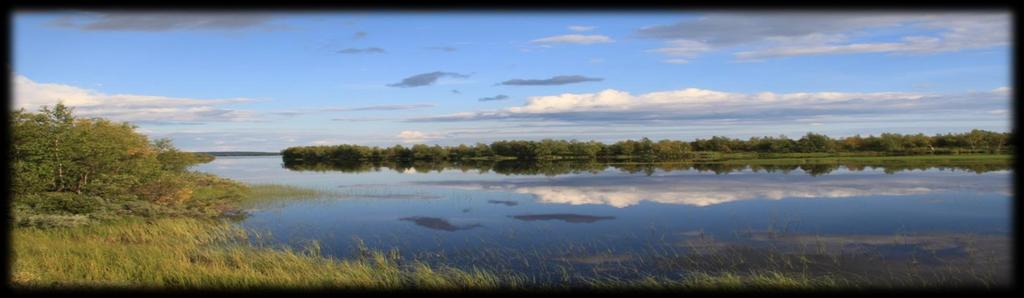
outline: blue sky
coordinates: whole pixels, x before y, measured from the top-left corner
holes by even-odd
[[[803,12],[633,12],[629,13],[541,12],[466,12],[210,13],[68,11],[15,13],[13,26],[14,107],[32,109],[62,100],[81,114],[132,122],[153,138],[168,137],[186,151],[240,150],[276,151],[289,146],[349,143],[369,145],[488,143],[495,140],[556,138],[607,141],[645,137],[689,140],[714,135],[742,137],[786,134],[794,138],[811,131],[836,136],[890,132],[933,134],[979,128],[1004,132],[1010,129],[1010,13],[996,11],[907,13]]]

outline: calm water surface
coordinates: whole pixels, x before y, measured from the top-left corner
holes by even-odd
[[[291,200],[253,209],[240,225],[268,236],[270,242],[299,247],[318,240],[323,254],[344,258],[356,255],[359,242],[371,249],[398,250],[403,256],[463,268],[477,267],[526,274],[540,281],[566,281],[565,271],[574,276],[609,276],[624,278],[652,275],[674,277],[690,271],[775,269],[826,274],[841,272],[866,280],[910,273],[939,281],[981,279],[1000,284],[1009,280],[1012,195],[1011,170],[999,170],[980,173],[960,170],[932,169],[886,173],[881,169],[868,168],[857,171],[840,168],[822,175],[811,175],[799,169],[785,173],[744,170],[724,174],[687,170],[630,173],[616,169],[561,175],[510,175],[459,169],[422,172],[384,168],[364,172],[298,171],[285,169],[279,156],[259,157],[220,157],[196,170],[249,183],[277,183],[318,189],[333,193],[320,198]],[[774,261],[802,255],[801,265]]]

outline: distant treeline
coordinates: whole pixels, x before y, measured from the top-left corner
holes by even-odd
[[[821,134],[809,133],[798,139],[791,139],[784,136],[774,137],[753,137],[747,140],[716,136],[709,139],[700,139],[690,142],[675,140],[653,141],[645,137],[639,140],[625,140],[610,144],[593,141],[561,140],[545,139],[540,141],[512,140],[497,141],[490,144],[447,146],[418,144],[408,147],[398,145],[384,148],[345,144],[316,146],[291,147],[281,151],[283,159],[287,162],[370,161],[458,160],[489,159],[543,160],[564,159],[591,160],[602,159],[659,161],[716,159],[721,153],[824,153],[857,152],[898,155],[985,153],[1003,153],[1012,151],[1012,134],[987,131],[975,129],[969,132],[933,135],[884,133],[878,136],[856,136],[834,139]]]

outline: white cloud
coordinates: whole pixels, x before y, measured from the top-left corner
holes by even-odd
[[[230,121],[255,121],[255,112],[218,107],[225,105],[252,102],[252,99],[242,98],[212,99],[199,99],[133,94],[109,94],[70,85],[36,82],[22,75],[16,75],[14,85],[14,109],[22,108],[33,111],[44,105],[51,105],[61,102],[76,109],[78,115],[89,117],[102,117],[120,121],[187,122]]]
[[[442,138],[443,136],[439,134],[433,133],[426,133],[419,131],[405,130],[407,131],[401,131],[396,137],[402,140],[403,143],[419,143],[435,139]]]
[[[664,63],[673,64],[685,64],[689,63],[689,60],[683,59],[666,59],[668,60],[663,60]]]
[[[586,26],[575,25],[567,27],[569,30],[579,32],[589,31],[594,29],[597,27],[591,26]]]
[[[608,43],[615,42],[607,36],[601,35],[592,35],[570,34],[566,35],[553,36],[532,40],[531,43],[536,44],[556,44],[560,43],[583,44]]]
[[[962,113],[972,111],[982,113],[990,110],[1007,108],[1009,101],[1008,95],[995,92],[979,92],[960,94],[934,94],[911,92],[848,92],[738,93],[695,88],[636,94],[614,89],[608,89],[594,93],[566,93],[555,95],[529,97],[524,105],[494,110],[487,110],[407,119],[408,122],[439,122],[495,120],[548,120],[566,123],[608,122],[642,124],[682,123],[686,121],[695,121],[701,125],[707,125],[714,121],[736,122],[740,120],[748,122],[764,121],[777,123],[812,117],[824,117],[814,122],[825,123],[839,116],[861,118],[873,115],[933,115],[937,113],[957,112]],[[978,120],[987,121],[998,120],[989,116]]]
[[[753,94],[724,92],[697,88],[689,88],[678,90],[657,92],[635,95],[620,90],[608,89],[595,93],[584,93],[580,94],[566,93],[558,95],[529,97],[526,105],[492,112],[460,113],[448,115],[457,118],[472,118],[480,116],[490,116],[587,112],[668,111],[691,114],[707,113],[712,111],[723,112],[732,110],[755,109],[761,107],[794,107],[819,104],[839,104],[852,101],[885,102],[907,104],[923,98],[924,94],[895,92],[861,93],[827,92],[778,94],[770,92]]]

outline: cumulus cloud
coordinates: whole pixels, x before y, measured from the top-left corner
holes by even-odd
[[[51,105],[61,102],[76,109],[79,115],[87,117],[102,117],[120,121],[164,123],[179,123],[249,121],[255,120],[255,112],[220,107],[226,105],[252,102],[254,100],[246,98],[200,99],[132,94],[109,94],[85,88],[62,84],[36,82],[22,75],[16,75],[14,82],[14,107],[34,111],[44,105]]]
[[[639,36],[666,39],[670,46],[654,50],[666,54],[692,58],[704,52],[721,49],[744,48],[750,49],[734,53],[737,60],[756,60],[795,56],[837,54],[874,53],[924,54],[994,47],[1009,44],[1009,15],[1005,13],[948,13],[940,14],[874,13],[870,14],[852,13],[793,12],[789,13],[753,14],[709,14],[673,24],[641,28],[637,32]],[[899,34],[896,41],[866,41],[872,39],[886,38],[872,29],[882,29]]]
[[[528,86],[533,85],[561,85],[594,81],[602,81],[604,78],[592,78],[579,75],[569,75],[567,76],[557,76],[547,79],[514,79],[505,81],[500,83],[502,85]]]
[[[509,99],[510,98],[506,95],[496,95],[498,96],[478,98],[480,99],[477,100],[482,102],[486,101],[496,101]]]
[[[636,94],[610,88],[596,93],[566,94],[529,97],[525,105],[490,111],[466,112],[439,116],[415,118],[409,121],[466,121],[504,119],[554,120],[575,122],[606,121],[616,122],[625,120],[634,122],[672,120],[729,119],[782,119],[826,115],[848,115],[862,113],[887,113],[892,114],[927,111],[958,111],[1004,108],[1010,103],[1006,95],[992,92],[945,95],[905,92],[883,92],[861,93],[856,92],[736,93],[694,88]]]
[[[420,143],[431,140],[438,139],[444,137],[440,134],[434,133],[426,133],[419,131],[407,130],[399,133],[396,137],[402,140],[403,143]]]
[[[146,31],[153,32],[183,30],[235,30],[256,28],[271,29],[287,28],[283,25],[270,23],[275,17],[270,15],[257,13],[152,13],[127,12],[117,13],[79,13],[58,18],[53,21],[50,25],[87,31]]]
[[[338,51],[338,53],[347,54],[356,54],[365,53],[374,54],[385,53],[385,50],[381,48],[375,47],[368,47],[366,48],[349,48],[343,49]]]
[[[562,43],[575,44],[584,44],[607,43],[615,42],[607,36],[601,35],[592,35],[570,34],[567,35],[561,35],[548,37],[532,40],[531,43],[536,44],[558,44]]]
[[[451,72],[434,71],[436,72],[419,74],[404,79],[397,83],[386,85],[392,87],[416,87],[430,85],[434,83],[442,77],[465,78],[470,75]]]
[[[591,26],[584,26],[578,25],[574,25],[568,27],[569,30],[579,32],[589,31],[594,29],[597,27]]]

